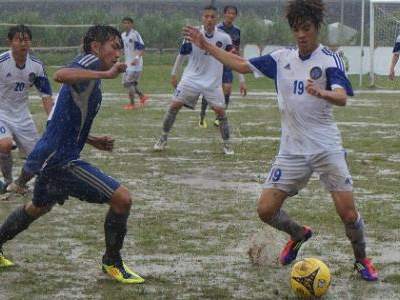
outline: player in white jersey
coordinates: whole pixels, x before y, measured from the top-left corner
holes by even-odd
[[[135,94],[139,95],[140,101],[140,105],[143,106],[145,105],[145,101],[150,97],[144,94],[138,87],[143,68],[143,59],[142,57],[145,51],[145,46],[143,41],[140,35],[137,31],[133,29],[133,19],[129,17],[123,17],[122,23],[124,31],[121,35],[123,39],[124,45],[124,53],[125,63],[127,66],[126,72],[124,73],[122,81],[124,86],[129,89],[129,95],[130,103],[123,108],[130,110],[135,109]]]
[[[184,106],[194,109],[201,93],[205,97],[215,112],[217,118],[220,122],[220,132],[223,142],[223,148],[226,155],[230,155],[234,154],[229,143],[229,126],[225,111],[225,103],[221,80],[223,71],[223,65],[217,60],[208,54],[209,53],[186,41],[184,41],[181,47],[174,69],[181,64],[180,59],[184,58],[184,55],[189,55],[189,61],[183,73],[181,80],[177,86],[170,106],[164,118],[162,127],[163,133],[161,137],[154,147],[155,150],[163,150],[166,145],[168,135],[175,121],[176,116],[179,110]],[[203,26],[199,29],[202,35],[211,43],[224,51],[231,51],[233,46],[231,39],[226,33],[217,29],[216,25],[218,18],[217,9],[212,6],[208,6],[203,9],[202,18]],[[173,71],[172,80],[176,85],[176,72]]]
[[[393,54],[390,66],[389,74],[389,78],[390,80],[394,80],[395,74],[395,68],[398,62],[400,53],[400,34],[399,34],[396,39],[396,41],[392,53],[393,51]]]
[[[8,34],[8,39],[10,50],[0,55],[0,160],[1,170],[5,180],[6,185],[10,184],[13,180],[12,173],[12,168],[13,162],[11,152],[14,141],[18,147],[21,155],[26,156],[32,151],[39,138],[39,136],[28,107],[28,89],[34,85],[41,95],[44,109],[48,115],[52,107],[52,94],[50,84],[43,65],[39,60],[28,53],[31,45],[32,35],[30,30],[27,26],[19,25],[10,28]]]
[[[295,260],[300,246],[312,236],[311,227],[299,225],[281,208],[287,198],[294,195],[306,185],[313,172],[317,172],[323,184],[330,192],[339,215],[344,224],[346,235],[351,242],[355,259],[354,267],[364,280],[373,281],[378,280],[378,273],[366,255],[364,235],[364,223],[354,204],[352,179],[349,173],[339,131],[332,117],[332,105],[345,106],[348,95],[353,95],[352,87],[345,74],[343,62],[338,55],[319,45],[319,35],[324,13],[324,4],[322,0],[290,0],[287,5],[286,15],[297,45],[296,49],[282,49],[248,61],[236,55],[222,51],[206,41],[195,27],[188,26],[185,30],[185,37],[215,57],[225,65],[241,73],[254,73],[256,77],[265,76],[274,79],[277,91],[278,105],[281,116],[282,135],[280,149],[260,196],[257,210],[261,220],[276,228],[289,234],[291,238],[284,248],[280,260],[284,266]]]

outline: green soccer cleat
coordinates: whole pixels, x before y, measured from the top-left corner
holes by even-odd
[[[103,272],[107,273],[109,275],[113,278],[122,283],[131,284],[136,284],[143,283],[145,280],[137,274],[130,269],[129,269],[121,260],[111,265],[108,265],[103,262],[102,265]]]
[[[1,250],[0,251],[0,268],[7,267],[15,266],[14,265],[14,263],[3,256],[3,254]]]

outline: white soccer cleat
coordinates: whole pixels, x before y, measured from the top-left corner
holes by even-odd
[[[223,148],[224,150],[225,155],[234,155],[234,152],[231,147],[227,144],[223,146],[225,147]]]
[[[163,151],[165,148],[167,143],[167,139],[163,137],[161,137],[154,146],[154,150],[159,151]]]
[[[22,195],[26,194],[28,191],[28,190],[27,186],[21,186],[14,182],[13,182],[9,184],[6,189],[8,193],[16,193]]]

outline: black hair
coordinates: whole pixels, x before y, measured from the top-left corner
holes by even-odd
[[[232,5],[226,5],[224,8],[223,13],[224,11],[224,14],[230,9],[234,10],[236,15],[238,15],[238,10],[236,6]]]
[[[208,10],[212,10],[218,13],[218,10],[215,6],[211,5],[207,5],[209,6],[205,6],[203,9],[203,11]]]
[[[8,34],[8,38],[10,41],[19,33],[21,33],[22,35],[26,35],[25,34],[29,36],[30,40],[32,40],[32,34],[31,30],[25,25],[21,24],[19,25],[13,26],[9,28]]]
[[[133,19],[130,17],[124,17],[122,20],[122,22],[127,21],[131,23],[133,23]]]
[[[86,54],[90,54],[92,50],[90,44],[94,41],[98,42],[102,44],[109,40],[113,37],[117,37],[119,40],[122,49],[123,47],[123,43],[122,38],[118,30],[115,28],[111,26],[107,25],[97,25],[90,27],[87,32],[83,39],[83,49],[85,53]]]
[[[292,29],[297,26],[306,22],[310,21],[315,25],[317,29],[320,29],[323,22],[325,7],[323,0],[290,0],[286,7],[286,18],[288,19],[289,25]]]

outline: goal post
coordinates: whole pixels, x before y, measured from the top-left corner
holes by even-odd
[[[396,37],[400,32],[400,0],[370,0],[370,23],[369,34],[370,60],[369,77],[371,86],[375,86],[375,74],[377,73],[376,62],[375,62],[377,55],[375,55],[378,47],[393,47]],[[391,59],[391,55],[387,55],[385,60]],[[387,69],[389,69],[389,64],[387,64]]]

